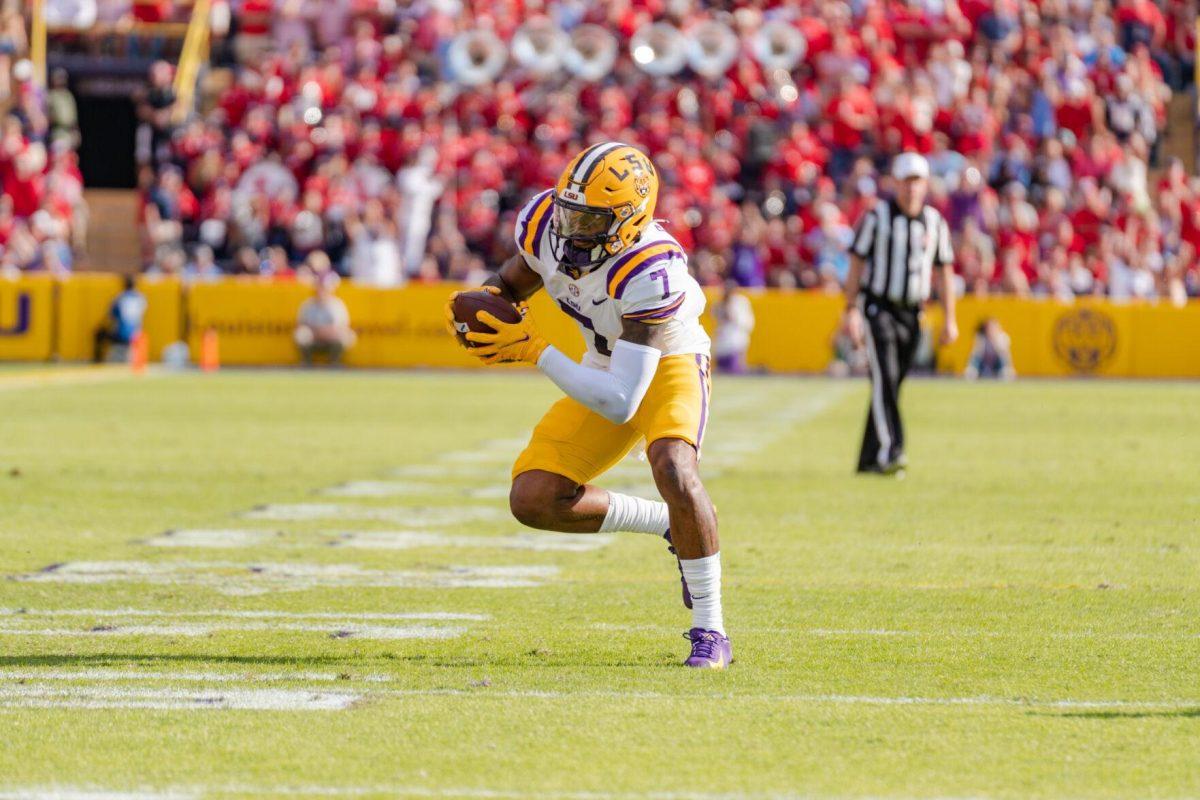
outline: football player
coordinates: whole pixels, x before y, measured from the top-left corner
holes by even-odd
[[[732,648],[723,624],[717,516],[698,474],[698,458],[710,409],[709,339],[699,322],[706,297],[687,269],[687,257],[676,240],[653,218],[659,182],[648,156],[628,144],[608,142],[586,148],[570,162],[554,188],[536,195],[519,213],[515,234],[518,251],[486,283],[484,289],[518,305],[543,287],[582,331],[588,349],[580,364],[545,342],[528,316],[510,325],[483,311],[477,317],[496,333],[467,333],[471,353],[489,364],[519,362],[535,365],[567,395],[548,410],[513,467],[509,507],[521,523],[539,529],[576,533],[630,531],[662,536],[678,560],[685,605],[692,610],[691,653],[684,663],[689,667],[723,669],[732,661]],[[656,485],[665,503],[608,491],[591,483],[643,440]]]

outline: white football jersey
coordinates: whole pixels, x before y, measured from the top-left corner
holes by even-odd
[[[625,318],[664,326],[659,343],[664,355],[693,354],[710,355],[710,339],[698,320],[706,307],[705,294],[687,269],[687,256],[676,240],[657,222],[651,223],[633,246],[601,263],[597,268],[575,280],[559,270],[549,242],[549,223],[554,192],[548,190],[534,197],[519,213],[515,234],[517,246],[531,268],[541,276],[545,288],[561,309],[578,323],[588,348],[582,363],[606,369],[613,345],[620,337]]]

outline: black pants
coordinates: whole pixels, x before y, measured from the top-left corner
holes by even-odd
[[[93,342],[93,349],[94,363],[100,363],[104,361],[107,354],[109,345],[118,345],[127,346],[131,343],[128,338],[119,335],[111,329],[107,327],[101,327],[95,332]]]
[[[864,311],[867,334],[867,347],[870,364],[871,398],[858,465],[858,471],[871,471],[893,464],[902,457],[904,450],[904,432],[898,403],[900,386],[911,366],[918,347],[920,335],[920,311],[916,308],[908,308],[867,300]]]
[[[333,341],[320,341],[298,346],[304,366],[313,366],[317,356],[325,356],[331,366],[340,364],[345,348],[341,342]]]

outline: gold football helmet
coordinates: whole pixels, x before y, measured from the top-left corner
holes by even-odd
[[[575,278],[593,270],[605,260],[619,254],[635,242],[652,220],[659,186],[658,176],[649,158],[638,149],[620,142],[606,142],[586,148],[570,162],[555,187],[553,212],[549,228],[552,251],[561,271]]]

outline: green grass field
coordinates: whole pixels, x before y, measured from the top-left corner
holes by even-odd
[[[0,388],[0,706],[0,797],[112,798],[321,796],[511,798],[921,797],[1198,797],[1200,786],[1200,384],[1047,382],[989,385],[927,380],[905,387],[912,467],[905,481],[851,475],[867,397],[865,384],[819,380],[718,378],[703,471],[722,518],[726,613],[737,661],[726,673],[687,672],[676,567],[662,544],[637,533],[593,539],[526,532],[505,515],[508,466],[556,389],[535,375],[226,373],[41,381],[11,370]],[[631,456],[610,478],[625,491],[647,491],[646,466]]]

